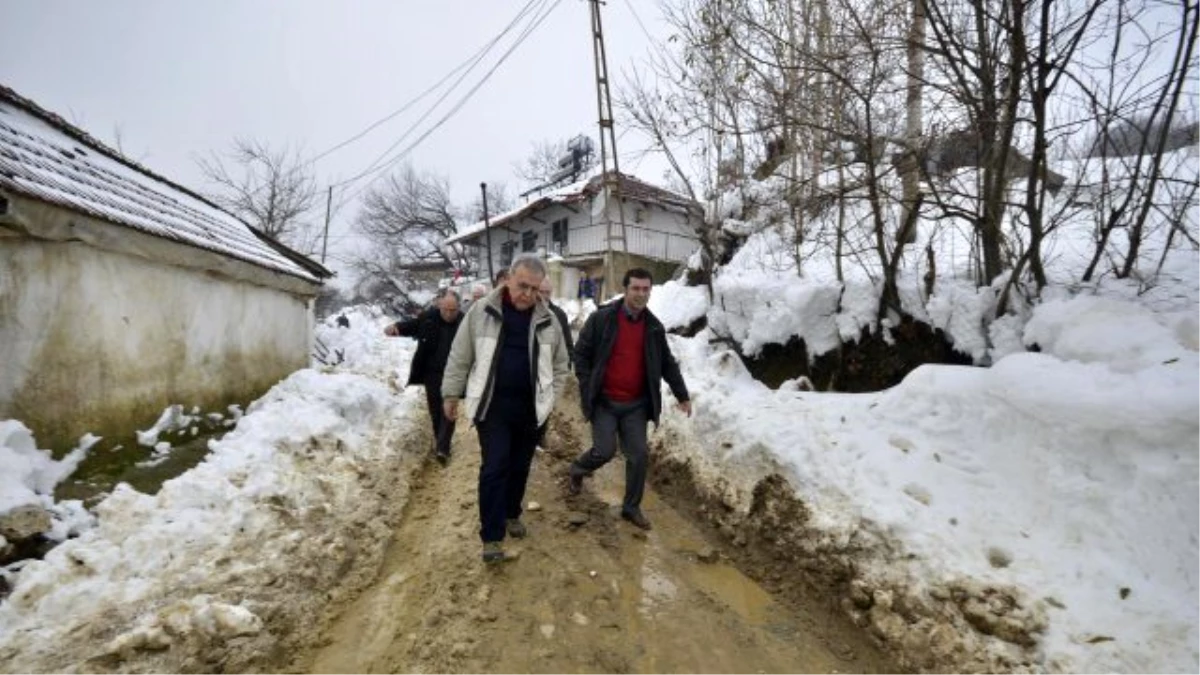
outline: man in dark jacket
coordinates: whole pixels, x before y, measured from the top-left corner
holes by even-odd
[[[548,277],[544,277],[539,288],[539,295],[541,299],[558,320],[561,330],[565,340],[568,353],[573,355],[574,351],[574,340],[570,327],[570,323],[563,309],[552,302],[551,296],[552,292],[552,285]]]
[[[678,365],[670,351],[663,325],[647,308],[652,282],[650,271],[636,267],[626,273],[623,280],[625,291],[621,300],[603,306],[590,316],[581,331],[574,352],[583,416],[592,423],[593,447],[581,455],[571,464],[568,474],[570,493],[579,494],[584,478],[610,461],[614,457],[618,435],[626,460],[626,483],[621,517],[643,529],[650,529],[650,523],[640,509],[648,466],[647,422],[658,423],[662,407],[661,382],[665,379],[678,402],[676,407],[691,416],[690,398]]]
[[[451,442],[455,428],[455,422],[444,415],[441,387],[443,374],[456,331],[463,317],[459,309],[459,297],[455,291],[447,288],[440,292],[433,306],[416,317],[389,325],[385,330],[385,335],[415,338],[418,342],[416,352],[413,357],[407,384],[424,386],[435,439],[435,458],[444,466],[449,460]]]

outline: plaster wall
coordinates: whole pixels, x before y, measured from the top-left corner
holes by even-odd
[[[290,372],[308,365],[311,341],[311,304],[308,297],[197,268],[180,267],[121,252],[99,249],[79,241],[61,241],[5,236],[0,239],[0,418],[22,419],[36,434],[39,446],[58,450],[72,446],[85,431],[104,436],[121,436],[149,426],[165,406],[176,403],[213,410],[233,402],[247,403]]]

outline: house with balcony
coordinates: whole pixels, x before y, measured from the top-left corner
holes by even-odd
[[[607,174],[600,174],[532,198],[525,204],[484,221],[471,225],[442,243],[452,258],[485,277],[509,265],[514,257],[523,252],[536,252],[551,260],[551,277],[556,297],[576,298],[581,277],[603,281],[596,297],[604,299],[620,292],[620,278],[629,267],[650,268],[658,283],[670,277],[699,246],[698,230],[703,220],[703,206],[689,198],[625,174],[617,174],[618,181],[606,181]],[[622,242],[622,211],[624,218],[624,236]]]

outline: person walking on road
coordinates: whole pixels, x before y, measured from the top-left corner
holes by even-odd
[[[614,458],[618,436],[626,459],[626,482],[621,517],[640,528],[649,530],[652,525],[640,509],[648,467],[647,422],[658,423],[662,407],[661,382],[666,381],[677,401],[677,407],[690,417],[692,411],[690,397],[678,365],[670,350],[663,325],[647,307],[653,282],[651,272],[633,267],[623,278],[624,294],[621,299],[603,306],[590,315],[580,333],[574,352],[583,416],[591,423],[593,446],[578,457],[568,468],[568,486],[571,494],[579,494],[586,477]]]
[[[447,288],[440,291],[433,306],[416,317],[391,324],[385,328],[385,335],[411,337],[417,339],[417,348],[412,360],[407,385],[420,385],[424,387],[435,439],[434,456],[443,466],[449,462],[451,442],[455,428],[455,421],[445,418],[441,387],[443,373],[456,332],[462,320],[458,293]]]
[[[442,385],[446,417],[454,421],[463,412],[477,427],[482,453],[478,485],[482,558],[487,564],[516,557],[502,548],[506,534],[518,539],[528,534],[521,520],[522,504],[540,426],[545,422],[567,380],[569,356],[561,330],[554,316],[538,298],[538,288],[547,271],[544,262],[534,255],[521,255],[513,261],[507,281],[472,306],[452,344]]]

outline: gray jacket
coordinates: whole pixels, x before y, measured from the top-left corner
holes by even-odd
[[[501,332],[503,324],[502,288],[497,288],[473,304],[459,327],[451,348],[442,382],[442,394],[444,399],[464,399],[466,416],[474,422],[485,420],[495,387],[494,378],[495,357],[501,346]],[[559,324],[543,302],[534,306],[530,334],[530,361],[534,369],[535,410],[539,426],[546,422],[558,395],[566,384],[570,357]]]

